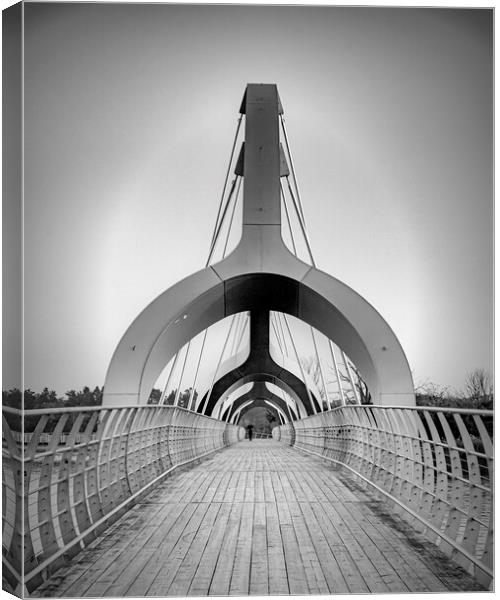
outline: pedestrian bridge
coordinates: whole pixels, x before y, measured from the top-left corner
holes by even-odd
[[[489,589],[492,581],[493,529],[492,489],[493,475],[493,412],[416,407],[412,375],[403,350],[391,327],[367,301],[342,282],[316,268],[308,238],[283,117],[283,108],[274,84],[248,84],[242,103],[231,158],[205,268],[172,286],[145,308],[128,328],[113,354],[105,380],[102,407],[23,411],[5,407],[3,434],[3,551],[5,587],[16,593],[36,596],[219,595],[437,591]],[[242,416],[255,405],[274,411],[273,440],[245,441]],[[305,337],[293,338],[292,317],[310,328],[317,370],[307,374],[303,365]],[[243,178],[240,239],[235,249],[228,253],[231,226]],[[221,352],[206,338],[211,327],[231,321]],[[289,213],[294,214],[308,251],[309,262],[300,259]],[[160,398],[151,396],[167,365],[172,364]],[[243,116],[247,133],[238,158],[234,153]],[[189,355],[196,339],[201,340],[197,361],[189,367]],[[200,368],[216,358],[209,378],[201,383]],[[240,350],[246,326],[249,331],[247,351]],[[280,217],[284,208],[291,244],[284,243],[287,227]],[[236,175],[225,197],[231,165]],[[177,364],[181,369],[177,384],[172,384]],[[215,262],[216,248],[222,248],[222,259]]]
[[[273,429],[273,440],[245,441],[243,428],[171,405],[26,411],[27,422],[37,422],[31,435],[15,433],[21,412],[4,408],[4,577],[9,588],[20,594],[20,573],[24,573],[25,593],[35,596],[65,596],[306,594],[362,592],[396,592],[488,589],[492,579],[492,487],[493,465],[491,437],[492,414],[487,411],[350,406],[334,409]]]

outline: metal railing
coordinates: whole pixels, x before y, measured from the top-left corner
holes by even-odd
[[[493,422],[493,411],[408,407],[353,406],[337,408],[273,429],[273,437],[309,453],[316,455],[352,472],[363,485],[369,485],[397,511],[482,583],[488,587],[493,577],[493,448],[492,444]]]
[[[272,434],[270,433],[262,432],[256,431],[258,432],[253,432],[253,438],[256,439],[272,439]]]
[[[25,411],[23,419],[32,432],[20,434],[21,410],[3,408],[3,554],[4,576],[14,590],[20,591],[21,580],[29,591],[35,589],[44,579],[87,545],[136,501],[175,469],[201,458],[244,437],[244,429],[181,408],[169,406],[129,406],[113,408],[77,408]]]

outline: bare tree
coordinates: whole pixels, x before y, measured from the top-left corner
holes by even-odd
[[[353,378],[354,385],[357,392],[357,396],[352,389],[350,378],[346,374],[339,372],[340,380],[346,384],[343,388],[346,404],[358,404],[358,397],[363,405],[372,404],[372,399],[367,384],[363,379],[357,367],[349,360],[349,365]],[[325,408],[327,405],[324,388],[322,384],[320,366],[315,356],[311,356],[300,361],[304,369],[311,377],[317,387]],[[332,367],[330,367],[329,377],[333,375],[335,379],[329,379],[325,382],[327,386],[336,382],[336,374]]]
[[[451,393],[449,386],[442,386],[426,379],[424,382],[418,384],[415,388],[415,392],[417,396],[425,397],[431,399],[433,398],[442,401],[450,397]]]
[[[367,405],[372,404],[372,400],[370,392],[366,383],[363,379],[357,367],[350,361],[350,368],[354,376],[353,377],[356,389],[358,392],[359,398],[362,405]],[[342,375],[341,374],[341,378],[349,379]]]
[[[465,382],[465,391],[467,396],[474,399],[483,398],[493,398],[493,389],[492,376],[484,369],[478,368],[467,375]]]
[[[427,380],[423,381],[425,382],[418,383],[415,387],[416,402],[417,406],[431,406],[442,407],[459,406],[457,394],[452,392],[449,386],[443,386]]]
[[[324,410],[327,410],[328,406],[325,389],[324,389],[321,377],[321,368],[317,358],[313,356],[308,356],[310,357],[300,359],[301,364],[304,371],[310,376],[316,387],[320,397]]]

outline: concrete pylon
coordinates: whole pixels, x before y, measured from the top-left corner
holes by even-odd
[[[190,276],[173,286],[158,297],[136,318],[122,338],[111,360],[105,382],[103,404],[109,406],[145,404],[153,386],[164,367],[178,350],[193,337],[217,321],[242,311],[278,311],[297,317],[323,333],[342,349],[356,365],[370,390],[374,404],[389,405],[415,405],[415,398],[411,373],[402,348],[389,326],[373,307],[357,293],[337,279],[299,260],[286,247],[281,236],[279,116],[281,107],[276,86],[272,84],[248,84],[241,110],[246,116],[242,237],[236,249],[225,259]]]

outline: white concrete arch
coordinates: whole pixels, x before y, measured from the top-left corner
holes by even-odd
[[[290,419],[275,401],[271,400],[267,400],[263,403],[272,407],[278,413],[281,415],[285,423],[291,423]],[[238,424],[239,420],[249,411],[256,406],[251,406],[250,404],[246,404],[240,409],[235,413],[236,418],[231,420],[231,423]]]
[[[244,161],[243,229],[240,243],[227,258],[184,279],[159,296],[134,321],[121,340],[112,358],[106,377],[103,401],[106,406],[135,403],[145,405],[153,385],[164,367],[172,357],[187,341],[220,319],[242,311],[264,310],[284,312],[303,320],[332,340],[353,360],[370,389],[374,404],[397,405],[413,405],[415,401],[412,377],[404,352],[390,327],[371,305],[352,289],[333,277],[297,259],[286,247],[281,236],[280,190],[279,104],[276,85],[252,84],[247,87],[243,111],[246,115],[246,131]]]
[[[232,405],[240,400],[244,396],[249,395],[256,382],[254,381],[245,383],[241,382],[239,387],[233,393],[232,397],[221,397],[218,401],[215,408],[216,409],[211,416],[215,416],[217,418],[221,418]],[[281,398],[273,392],[265,382],[263,383],[269,393],[279,398],[284,404],[289,406],[294,415],[298,418],[303,418],[307,416],[307,412],[299,397],[299,404],[290,396],[286,394]],[[250,387],[247,386],[251,383]]]
[[[261,400],[272,400],[276,403],[281,406],[283,410],[288,409],[292,412],[295,418],[305,418],[304,415],[308,416],[304,407],[300,409],[295,401],[287,394],[281,397],[270,390],[265,382],[253,381],[250,389],[246,390],[240,394],[233,394],[231,400],[223,406],[219,414],[218,418],[224,418],[225,421],[228,414],[233,412],[246,400],[254,401]],[[246,383],[240,382],[239,387],[236,392],[243,387],[246,387]]]
[[[321,398],[318,388],[308,373],[302,370],[296,361],[274,350],[270,343],[270,350],[274,360],[279,368],[290,373],[302,381],[305,385],[312,393],[314,398]],[[217,372],[217,378],[220,379],[230,372],[238,369],[245,361],[248,357],[248,349],[247,349],[227,358],[220,366]],[[299,412],[302,417],[306,417],[308,413],[301,398],[282,380],[277,380],[280,382],[277,385],[293,398],[296,404],[299,408]],[[234,392],[240,384],[218,398],[214,398],[213,409],[206,414],[216,415],[220,405],[230,393]],[[210,386],[201,390],[198,396],[197,409],[201,404],[202,400],[210,391]],[[246,382],[251,381],[251,377],[247,377]],[[317,411],[322,410],[316,405]],[[272,381],[269,377],[266,381]]]
[[[375,404],[410,405],[414,403],[413,384],[409,367],[400,344],[390,328],[370,304],[343,283],[320,271],[304,265],[302,277],[293,279],[276,270],[224,278],[211,267],[192,275],[169,289],[144,310],[132,324],[117,347],[109,367],[104,390],[104,405],[116,405],[133,403],[145,404],[156,379],[170,359],[187,341],[218,320],[242,310],[249,310],[256,299],[247,298],[246,292],[251,290],[269,303],[268,308],[296,316],[326,335],[348,354],[359,369],[370,390]],[[284,302],[284,298],[274,301],[269,289],[285,286],[298,301]],[[223,270],[230,270],[222,263]],[[242,295],[238,298],[238,287]]]

